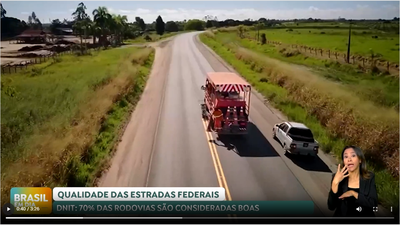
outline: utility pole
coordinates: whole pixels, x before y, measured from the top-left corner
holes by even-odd
[[[350,52],[351,36],[351,30],[352,20],[350,20],[349,30],[348,41],[347,57],[347,63],[350,63]]]

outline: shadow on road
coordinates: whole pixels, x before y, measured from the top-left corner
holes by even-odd
[[[279,155],[257,127],[257,126],[252,123],[248,123],[248,134],[243,137],[226,135],[220,136],[216,140],[212,141],[215,145],[227,148],[227,149],[232,151],[242,157],[278,157]]]
[[[290,159],[293,163],[307,171],[326,172],[332,173],[332,172],[326,164],[317,156],[314,158],[306,156],[298,155],[294,155],[287,153],[286,152],[285,156]]]

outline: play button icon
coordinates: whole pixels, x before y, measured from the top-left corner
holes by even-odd
[[[7,203],[3,206],[3,210],[4,214],[8,215],[8,216],[13,214],[14,212],[14,206],[12,204],[8,203]]]

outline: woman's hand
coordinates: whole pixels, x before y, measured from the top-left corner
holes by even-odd
[[[348,166],[344,166],[342,170],[340,165],[339,163],[338,167],[337,172],[335,175],[334,180],[333,178],[333,183],[337,185],[338,184],[345,178],[349,176],[349,174],[346,174],[348,170],[347,167]]]
[[[349,191],[348,191],[343,194],[339,197],[339,199],[343,199],[342,200],[348,197],[350,197],[354,196],[355,198],[355,192],[351,190]]]

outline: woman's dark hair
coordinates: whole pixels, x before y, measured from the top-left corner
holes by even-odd
[[[362,151],[359,147],[350,145],[345,147],[344,148],[341,155],[343,163],[344,166],[344,153],[347,149],[351,149],[350,148],[354,150],[358,158],[361,162],[359,167],[360,175],[365,179],[369,179],[370,177],[369,171],[367,170],[366,165],[366,160],[364,155]]]

